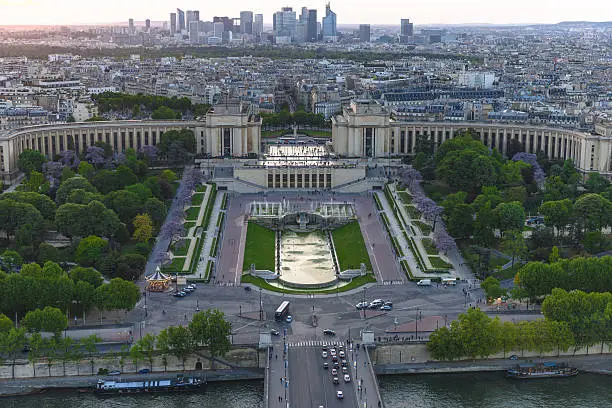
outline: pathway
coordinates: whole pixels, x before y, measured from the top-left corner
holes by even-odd
[[[210,197],[212,190],[212,185],[204,184],[206,188],[202,202],[200,205],[200,209],[198,215],[195,226],[190,228],[186,238],[190,240],[190,242],[185,262],[183,267],[183,271],[186,271],[190,269],[193,253],[196,249],[197,242],[197,238],[201,237],[203,228],[198,228],[201,224],[204,218],[206,212],[208,201]],[[200,232],[196,235],[196,231]]]
[[[214,238],[216,238],[217,245],[220,247],[223,240],[223,235],[219,228],[224,228],[224,222],[217,228],[217,222],[222,213],[223,215],[227,211],[221,209],[224,197],[227,193],[218,193],[214,202],[209,221],[208,227],[205,234],[204,242],[196,271],[196,276],[199,278],[205,278],[206,270],[209,261],[215,261],[217,257],[211,257],[210,252],[212,248]]]

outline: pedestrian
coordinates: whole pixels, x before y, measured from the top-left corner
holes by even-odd
[[[277,360],[278,359],[278,355],[276,353],[275,355],[275,359]]]
[[[280,382],[282,385],[283,380],[282,376],[281,378],[280,376]]]

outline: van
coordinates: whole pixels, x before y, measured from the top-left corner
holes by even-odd
[[[431,286],[431,279],[423,279],[418,282],[417,281],[417,286]]]
[[[442,284],[444,285],[455,286],[456,284],[456,279],[452,278],[443,278],[442,280]]]

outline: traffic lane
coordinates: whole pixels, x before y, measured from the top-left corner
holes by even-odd
[[[290,349],[289,353],[290,387],[290,400],[295,407],[317,407],[322,406],[328,408],[356,407],[357,403],[355,391],[353,387],[353,379],[349,369],[350,382],[345,384],[341,368],[338,374],[339,384],[333,384],[332,367],[332,357],[322,358],[322,348],[314,347],[298,347]],[[337,391],[343,391],[343,400],[337,399]],[[322,368],[325,361],[331,366],[327,369]]]

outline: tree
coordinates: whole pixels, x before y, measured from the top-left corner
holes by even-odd
[[[66,362],[73,360],[72,354],[73,350],[74,343],[75,344],[74,340],[70,337],[65,337],[56,339],[57,350],[58,354],[57,355],[62,362],[63,368],[63,375],[66,376]]]
[[[138,195],[132,192],[125,190],[121,190],[108,193],[104,201],[106,207],[113,210],[119,217],[122,222],[127,224],[134,218],[140,209],[141,205]]]
[[[180,119],[181,114],[174,111],[174,110],[168,107],[162,106],[160,106],[152,112],[151,117],[152,119],[157,120],[165,120]]]
[[[45,342],[42,336],[39,332],[34,332],[28,339],[29,350],[28,357],[29,362],[32,364],[34,377],[36,377],[36,363],[39,359],[41,357],[43,348],[44,348]]]
[[[547,201],[542,204],[539,209],[540,214],[544,215],[545,224],[556,229],[560,235],[564,232],[566,227],[571,222],[573,211],[573,205],[572,200],[566,199],[555,201]]]
[[[525,222],[525,213],[523,208],[519,202],[511,202],[509,203],[502,203],[495,208],[495,214],[497,218],[497,224],[502,233],[511,230],[522,230]]]
[[[65,313],[57,308],[48,306],[43,309],[38,309],[28,312],[20,323],[30,331],[43,331],[53,333],[56,337],[68,326],[68,319]]]
[[[95,361],[93,357],[97,350],[97,344],[103,340],[98,336],[93,334],[83,338],[82,337],[80,341],[83,346],[88,354],[90,362],[91,368],[91,375],[94,375],[94,365]]]
[[[16,271],[23,265],[24,261],[20,254],[16,251],[6,249],[0,256],[1,265],[5,267],[7,272],[11,272]]]
[[[134,283],[118,278],[113,278],[108,284],[98,287],[95,291],[96,304],[99,309],[104,310],[131,310],[140,298],[140,289]]]
[[[576,201],[574,205],[573,212],[578,224],[583,228],[585,232],[590,231],[601,231],[602,228],[612,224],[612,202],[597,194],[590,193],[581,196]]]
[[[39,240],[44,228],[44,221],[40,212],[32,205],[27,203],[17,202],[11,199],[0,200],[0,230],[5,232],[8,236],[12,236],[19,232],[28,232],[30,241]]]
[[[8,333],[14,326],[12,320],[5,315],[1,313],[0,314],[0,333]]]
[[[582,244],[587,252],[591,254],[596,254],[604,251],[609,248],[610,242],[606,235],[599,231],[594,231],[590,232],[587,232],[582,240]]]
[[[154,223],[158,227],[163,224],[167,214],[167,207],[163,202],[156,198],[150,198],[145,201],[142,211],[150,215],[151,219]]]
[[[83,177],[81,176],[76,176],[66,180],[61,184],[56,193],[56,203],[60,205],[65,203],[68,196],[72,190],[78,189],[82,189],[88,192],[95,193],[97,192],[96,188]]]
[[[138,366],[139,362],[144,360],[144,355],[140,344],[138,342],[132,346],[129,353],[131,359],[135,366],[136,370],[137,372],[138,370]]]
[[[516,230],[511,230],[505,234],[502,242],[502,246],[506,252],[510,252],[512,259],[512,268],[516,258],[523,259],[527,256],[527,247],[523,236],[522,231]]]
[[[460,323],[459,335],[464,348],[465,355],[473,359],[479,356],[483,358],[498,351],[501,347],[498,337],[499,333],[496,333],[492,324],[492,320],[483,312],[478,308],[473,308],[464,313],[459,315],[459,325]]]
[[[36,171],[42,174],[42,168],[43,164],[47,161],[47,158],[41,153],[39,151],[26,149],[18,155],[17,165],[20,171],[24,172],[25,174],[29,176],[31,172]]]
[[[506,290],[501,288],[499,280],[492,276],[489,276],[481,283],[481,287],[485,292],[487,299],[495,299],[500,297],[506,294]]]
[[[108,249],[108,240],[92,235],[80,240],[75,253],[75,259],[77,263],[86,266],[94,266],[100,261],[102,256]]]
[[[86,161],[81,161],[78,166],[78,171],[77,169],[78,174],[84,177],[88,180],[92,180],[95,174],[95,169],[93,165]]]
[[[494,185],[497,179],[497,168],[499,164],[489,154],[485,155],[473,150],[463,150],[459,151],[452,151],[446,155],[436,168],[436,176],[448,184],[459,190],[476,193],[484,186]]]
[[[70,237],[82,237],[92,235],[103,237],[118,237],[123,226],[115,212],[106,208],[100,201],[93,201],[86,205],[81,205],[69,203],[60,206],[57,211],[56,216],[56,221],[59,231]]]
[[[124,279],[128,281],[133,281],[137,279],[144,271],[146,264],[146,258],[139,254],[127,254],[119,256],[116,261],[116,268],[114,276]]]
[[[69,273],[69,277],[76,283],[80,281],[85,282],[96,288],[103,284],[103,279],[100,273],[96,270],[92,268],[76,267],[71,269]]]
[[[6,356],[11,363],[12,369],[12,378],[15,379],[15,367],[16,359],[20,356],[24,346],[27,341],[24,327],[17,329],[13,328],[7,333],[0,333],[0,345],[4,355]]]
[[[466,204],[459,204],[455,206],[450,215],[447,222],[449,233],[456,238],[468,238],[472,235],[474,220],[474,212],[471,206]]]
[[[230,323],[226,321],[223,312],[216,309],[208,309],[208,310],[194,314],[193,318],[189,325],[189,328],[196,343],[206,345],[212,357],[223,356],[228,352],[231,346],[229,339],[231,332],[231,328]]]
[[[170,353],[182,362],[184,371],[185,368],[185,362],[187,358],[194,350],[194,342],[190,331],[188,328],[181,326],[170,326],[165,329],[167,332],[168,345]]]
[[[23,184],[27,192],[42,193],[47,193],[50,188],[50,183],[46,180],[44,175],[38,171],[32,170],[27,179]]]
[[[151,238],[153,234],[153,225],[150,215],[146,214],[137,215],[133,220],[134,230],[133,239],[139,242],[148,242]]]
[[[167,357],[170,353],[170,346],[169,333],[167,328],[160,330],[157,336],[157,349],[162,355],[162,362],[164,366],[164,372],[167,371]]]
[[[160,175],[159,178],[163,179],[170,183],[171,183],[177,180],[178,179],[176,174],[174,171],[167,169],[165,170],[163,170]]]
[[[149,368],[152,373],[153,370],[153,360],[155,353],[155,347],[156,337],[151,333],[146,333],[143,337],[136,342],[136,344],[142,354],[149,364]]]

